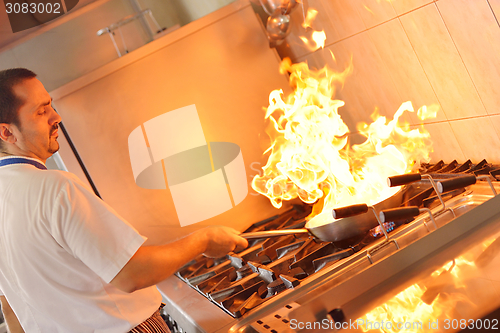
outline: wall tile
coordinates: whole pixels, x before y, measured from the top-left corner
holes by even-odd
[[[500,30],[496,20],[487,1],[485,0],[472,1],[468,0],[439,0],[437,5],[443,19],[474,83],[476,89],[489,114],[500,114],[500,95],[497,90],[500,85],[500,44]]]
[[[488,2],[492,9],[494,13],[497,20],[500,21],[500,0],[488,0]]]
[[[396,13],[393,7],[389,1],[385,0],[361,0],[357,1],[353,1],[358,5],[358,11],[367,29],[377,25],[387,21],[396,17]]]
[[[400,17],[402,24],[436,94],[446,115],[449,120],[475,116],[485,115],[486,111],[479,97],[470,77],[444,24],[435,4],[430,4]]]
[[[332,60],[330,55],[326,52],[313,54],[306,58],[310,63],[317,64],[326,63],[336,71],[343,71],[349,64],[352,58],[353,64],[353,72],[346,80],[343,86],[338,89],[336,98],[343,100],[345,104],[339,111],[351,131],[356,131],[356,125],[360,122],[372,123],[371,115],[377,107],[380,115],[386,116],[391,119],[403,101],[400,97],[389,73],[375,46],[371,41],[367,31],[331,45],[329,48],[335,56],[337,61]],[[411,123],[411,119],[406,112],[400,120]]]
[[[491,117],[478,117],[469,119],[450,121],[450,124],[456,136],[462,150],[467,159],[471,159],[472,163],[476,163],[486,158],[490,163],[500,163],[500,139],[490,118]]]
[[[500,115],[494,115],[489,117],[496,131],[500,138]]]
[[[401,97],[401,102],[412,101],[415,111],[422,106],[435,104],[439,105],[438,99],[432,88],[428,79],[407,37],[399,20],[395,19],[369,30],[369,35],[395,84],[396,89]],[[446,114],[441,108],[436,117],[427,121],[433,122],[446,120]],[[422,123],[415,113],[410,114],[413,124]]]
[[[466,161],[467,159],[463,152],[457,139],[449,123],[447,122],[438,122],[440,123],[425,124],[424,128],[430,133],[433,144],[433,151],[431,154],[431,162],[435,163],[442,160],[448,163],[456,159],[457,161],[462,163]]]
[[[326,13],[338,33],[340,40],[358,33],[366,29],[365,25],[358,11],[361,0],[337,0],[333,1],[325,0],[321,0]]]
[[[343,69],[336,65],[332,67],[331,56],[328,52],[330,51],[332,47],[330,47],[323,50],[319,50],[313,53],[310,53],[303,57],[297,59],[297,62],[308,62],[309,68],[314,69],[320,69],[327,65],[331,68],[333,68],[337,71],[341,71]]]
[[[398,15],[401,15],[415,9],[425,5],[433,2],[435,0],[390,0],[395,10]]]

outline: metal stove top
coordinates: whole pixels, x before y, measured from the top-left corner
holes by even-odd
[[[445,210],[438,200],[419,195],[430,187],[430,183],[424,180],[411,185],[406,205],[416,203],[430,207],[434,222],[427,212],[408,220],[383,224],[390,238],[385,237],[380,228],[372,230],[361,238],[340,244],[318,241],[306,235],[286,236],[272,239],[252,241],[245,251],[220,259],[198,258],[179,271],[176,277],[171,277],[158,286],[167,301],[166,310],[175,321],[178,331],[193,332],[266,332],[301,331],[292,329],[290,323],[320,322],[325,319],[335,323],[354,320],[368,311],[380,301],[422,272],[429,274],[429,270],[475,242],[479,231],[500,228],[500,216],[495,208],[499,204],[488,185],[482,182],[448,195]],[[255,224],[248,231],[266,230],[301,227],[310,211],[308,206],[296,206],[281,214]],[[420,267],[419,274],[415,274],[416,267]],[[464,167],[453,165],[454,169]],[[451,164],[440,167],[446,169]]]

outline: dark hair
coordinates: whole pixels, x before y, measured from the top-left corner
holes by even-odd
[[[24,101],[15,95],[13,88],[16,85],[20,83],[24,80],[36,77],[36,73],[24,68],[14,68],[0,71],[0,123],[14,124],[19,127],[18,109],[23,105]]]

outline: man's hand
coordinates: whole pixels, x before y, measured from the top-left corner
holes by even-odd
[[[221,257],[232,251],[238,251],[242,250],[248,246],[248,242],[244,237],[239,236],[240,232],[231,228],[227,227],[210,227],[199,230],[198,233],[202,233],[207,239],[207,245],[205,250],[203,254],[208,257],[216,258]]]

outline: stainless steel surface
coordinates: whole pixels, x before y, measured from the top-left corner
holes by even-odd
[[[216,332],[228,325],[234,324],[234,319],[195,290],[175,276],[171,276],[157,286],[163,297],[163,302],[166,303],[165,309],[168,314],[177,321],[178,325],[186,332],[192,333],[205,332]]]
[[[293,9],[299,4],[299,1],[295,0],[259,0],[260,4],[264,10],[268,15],[271,15],[276,12],[278,8],[282,14],[290,14]]]
[[[291,28],[290,15],[282,14],[280,9],[278,9],[268,18],[266,28],[269,36],[271,40],[282,40],[291,32]]]
[[[381,253],[375,265],[367,265],[366,260],[359,256],[349,269],[357,272],[349,279],[341,281],[333,274],[328,277],[321,286],[314,291],[314,295],[298,298],[296,302],[301,303],[301,307],[290,313],[289,317],[304,322],[317,320],[319,314],[328,312],[337,307],[341,307],[347,319],[355,320],[374,307],[378,298],[391,296],[408,284],[412,284],[416,276],[428,274],[448,261],[453,259],[487,236],[491,236],[500,231],[500,196],[487,201],[492,196],[477,194],[472,194],[462,197],[449,204],[454,208],[456,213],[461,215],[450,223],[451,215],[448,211],[437,220],[440,229],[430,233],[422,228],[422,221],[417,221],[411,227],[412,231],[397,239],[405,248],[390,255],[390,250]],[[482,315],[486,314],[490,309],[484,308]],[[427,235],[415,241],[420,235]],[[494,307],[500,304],[488,304]]]
[[[323,272],[321,276],[301,287],[294,295],[282,293],[279,304],[282,308],[292,300],[298,304],[288,313],[288,320],[295,320],[299,322],[311,322],[324,320],[328,312],[339,307],[343,309],[347,319],[355,320],[373,307],[373,300],[406,283],[417,274],[435,268],[458,255],[468,246],[474,244],[486,234],[492,235],[493,230],[500,230],[500,197],[492,198],[490,189],[482,183],[473,187],[474,193],[468,192],[446,203],[459,217],[454,219],[452,214],[448,210],[435,219],[440,229],[429,232],[425,225],[426,216],[422,216],[396,233],[391,234],[391,238],[398,240],[402,250],[397,251],[393,245],[382,247],[378,244],[374,244],[365,250],[361,251]],[[256,321],[265,316],[265,312],[255,312],[231,328],[231,332],[236,332],[246,325],[259,326]],[[380,248],[374,256],[375,261],[372,265],[366,257],[366,253],[376,247]],[[278,304],[272,305],[279,309]]]
[[[268,15],[272,15],[280,6],[282,2],[282,0],[259,0],[260,3],[264,10]]]
[[[432,209],[438,229],[435,229],[427,213],[421,214],[412,222],[402,226],[389,234],[391,241],[396,239],[400,249],[383,238],[373,243],[354,254],[318,271],[303,281],[298,288],[283,291],[274,297],[272,301],[264,303],[238,319],[229,318],[215,328],[207,321],[198,327],[204,332],[268,332],[274,329],[277,333],[286,330],[296,332],[288,326],[291,319],[300,322],[317,322],[327,318],[328,311],[341,307],[347,319],[355,320],[409,284],[413,284],[416,277],[428,274],[475,244],[486,236],[492,236],[496,233],[500,234],[500,197],[494,197],[488,185],[482,182],[470,187],[462,194],[447,201],[448,210],[440,212],[441,206]],[[225,312],[214,306],[203,306],[204,316],[216,318]],[[183,299],[190,298],[195,290],[183,285]],[[195,302],[210,303],[203,298]],[[176,307],[176,301],[170,298],[174,305]]]

